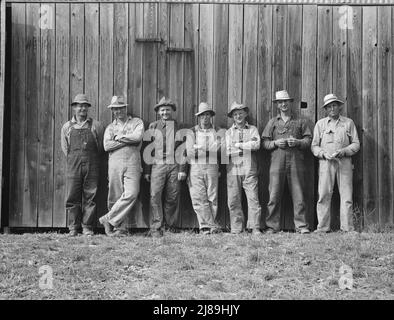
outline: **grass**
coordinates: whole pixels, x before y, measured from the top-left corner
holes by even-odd
[[[154,239],[138,234],[125,238],[111,238],[101,235],[88,238],[82,236],[71,238],[64,234],[54,233],[40,233],[0,235],[0,299],[213,299],[394,299],[394,231],[382,233],[345,234],[341,233],[303,235],[291,233],[265,235],[257,239],[248,234],[232,235],[227,233],[205,236],[188,232],[176,233],[166,233],[163,238]],[[340,268],[344,265],[351,266],[353,275],[353,287],[349,289],[340,289]],[[43,266],[49,266],[53,271],[53,289],[40,288],[41,275],[38,270]]]

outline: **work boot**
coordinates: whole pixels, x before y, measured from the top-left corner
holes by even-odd
[[[125,230],[121,230],[119,229],[111,233],[111,236],[114,237],[126,237],[128,234],[129,233]]]
[[[100,218],[99,221],[104,227],[106,235],[109,236],[111,236],[113,233],[113,227],[107,220],[104,216]]]
[[[73,237],[78,236],[78,231],[74,229],[72,230],[70,230],[68,234],[68,236]]]
[[[309,234],[310,232],[310,230],[306,228],[302,228],[299,230],[300,234]]]
[[[93,236],[94,234],[94,232],[90,229],[86,228],[83,228],[83,230],[82,234],[86,236]]]
[[[259,230],[261,229],[253,229],[252,231],[252,235],[255,236],[261,236],[264,234]]]

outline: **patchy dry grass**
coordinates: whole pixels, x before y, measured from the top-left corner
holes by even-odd
[[[15,235],[0,235],[0,299],[233,299],[394,299],[394,232],[350,234],[335,233],[324,235],[313,234],[307,235],[283,233],[255,238],[248,234],[238,235],[222,234],[205,236],[186,232],[175,234],[168,233],[161,239],[146,238],[141,233],[120,240],[99,235],[90,238],[82,237],[70,238],[63,234],[50,233]],[[354,284],[352,289],[341,289],[339,268],[345,264],[352,268]],[[40,279],[39,268],[46,265],[53,269],[53,289],[40,289]]]

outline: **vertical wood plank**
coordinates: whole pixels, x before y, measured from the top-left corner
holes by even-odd
[[[184,46],[187,48],[192,48],[193,52],[188,53],[184,55],[183,93],[184,110],[183,119],[183,127],[190,128],[195,125],[195,118],[194,114],[198,104],[198,51],[199,35],[198,31],[199,27],[199,4],[184,4]],[[188,186],[186,182],[182,182],[182,187],[180,197],[181,227],[184,228],[198,228],[198,221],[192,205]]]
[[[241,102],[242,96],[242,80],[243,52],[242,48],[243,44],[242,42],[243,36],[243,5],[229,5],[229,49],[228,56],[229,54],[228,62],[229,60],[228,81],[228,102],[227,111],[233,101]],[[229,120],[228,124],[233,121]]]
[[[379,207],[379,220],[380,226],[385,226],[390,222],[392,213],[391,210],[393,203],[393,172],[392,161],[393,151],[392,147],[393,127],[391,120],[393,116],[392,94],[392,41],[393,35],[391,34],[392,26],[392,22],[391,7],[381,5],[378,9],[378,15],[377,19],[378,27],[378,47],[377,82],[377,104],[378,120],[377,125],[378,137],[378,174],[377,179],[378,183]]]
[[[290,96],[294,98],[293,113],[298,116],[300,115],[300,104],[302,93],[302,35],[303,13],[302,5],[288,5],[288,12],[287,35],[288,50],[287,48],[287,87]],[[308,16],[307,20],[309,20]]]
[[[162,41],[158,47],[158,57],[157,76],[158,80],[156,101],[160,101],[161,97],[169,95],[169,90],[168,83],[169,85],[168,65],[169,59],[166,48],[167,49],[169,33],[169,13],[170,3],[160,3],[158,10],[159,10],[158,17],[158,32],[159,36]],[[191,6],[185,6],[185,11],[187,11],[186,8]]]
[[[39,26],[40,20],[40,8],[39,4],[32,4],[28,3],[26,6],[26,20],[27,24],[26,33],[27,42],[26,53],[26,106],[26,116],[28,120],[26,123],[26,140],[25,151],[26,155],[24,175],[24,191],[23,198],[24,216],[35,226],[37,222],[38,204],[38,174],[39,138],[38,115],[40,111],[39,97],[40,85],[40,30]]]
[[[199,102],[198,99],[198,68],[199,46],[199,4],[187,4],[185,7],[185,23],[184,43],[185,47],[190,48],[194,51],[185,55],[184,60],[184,94],[183,92],[184,100],[184,125],[187,127],[192,127],[195,123],[195,117],[194,115]]]
[[[85,68],[85,81],[84,90],[92,104],[89,110],[89,115],[94,119],[98,120],[99,86],[99,64],[98,66],[99,58],[99,4],[95,3],[85,3],[85,54],[84,58]]]
[[[325,95],[332,92],[332,72],[333,74],[332,65],[332,11],[333,11],[332,7],[326,6],[318,6],[318,39],[317,43],[318,47],[317,66],[317,102],[320,106]],[[317,108],[318,119],[322,118],[326,116],[325,112],[323,108]]]
[[[143,43],[143,86],[142,84],[143,92],[143,118],[148,120],[149,123],[156,119],[156,114],[153,107],[157,103],[156,99],[157,93],[157,59],[158,47],[157,43]],[[157,17],[158,13],[158,5],[153,3],[146,3],[144,6],[144,21],[143,19],[144,35],[145,38],[157,38],[158,34],[158,21]]]
[[[286,36],[287,32],[287,5],[277,5],[273,7],[273,47],[274,45],[273,59],[272,80],[273,86],[272,88],[274,92],[280,90],[287,89],[287,58],[286,60],[287,38]],[[273,110],[274,117],[277,113],[277,110]]]
[[[142,53],[143,45],[136,42],[135,39],[143,37],[143,5],[141,4],[129,3],[129,28],[128,32],[129,36],[129,50],[128,71],[129,69],[128,78],[128,100],[129,104],[128,108],[128,112],[134,116],[142,118]],[[147,124],[148,120],[144,119],[145,124]]]
[[[3,178],[3,147],[4,141],[3,137],[4,119],[4,101],[5,79],[5,36],[6,38],[5,31],[5,12],[6,10],[5,1],[1,0],[0,3],[0,185],[1,183],[0,192],[0,228],[2,225],[2,200]]]
[[[26,71],[25,64],[26,54],[25,50],[26,44],[26,35],[25,4],[12,4],[12,35],[11,52],[13,59],[11,59],[11,136],[14,142],[10,147],[10,178],[9,217],[9,224],[11,227],[16,226],[35,226],[36,218],[23,215],[23,201],[14,201],[24,194],[24,162],[25,156],[24,152],[25,148],[25,127],[26,123],[25,114],[26,99],[25,101],[26,89]]]
[[[316,108],[319,108],[320,103],[316,101],[316,76],[317,40],[317,6],[313,5],[304,5],[303,10],[302,50],[302,96],[301,101],[307,102],[307,109],[300,109],[300,117],[306,120],[312,132],[313,130],[316,118]],[[305,176],[305,191],[306,200],[307,220],[311,229],[314,229],[316,225],[316,218],[315,209],[316,205],[315,196],[317,186],[315,176],[315,167],[316,163],[313,154],[310,152],[305,152],[305,167],[307,168]]]
[[[229,25],[229,6],[227,5],[219,4],[214,6],[214,63],[213,86],[213,107],[216,112],[214,119],[214,123],[218,129],[226,129],[228,120],[227,116],[228,94],[228,65]],[[225,227],[226,223],[229,219],[229,215],[227,203],[227,183],[225,166],[223,165],[219,167],[221,174],[219,179],[218,198],[218,210],[217,221],[221,227]]]
[[[70,8],[71,12],[71,19],[70,42],[70,96],[71,102],[77,94],[84,93],[84,69],[85,45],[84,41],[85,35],[85,13],[84,4],[80,4],[72,3]],[[71,111],[71,105],[70,108]]]
[[[127,98],[128,76],[128,8],[128,3],[115,3],[114,6],[114,95],[122,95]],[[128,99],[125,100],[128,102]]]
[[[273,44],[272,33],[273,29],[272,22],[272,10],[273,6],[269,5],[259,5],[258,42],[258,59],[257,88],[257,126],[260,133],[264,129],[269,120],[272,116],[272,81],[271,83],[272,75],[272,65],[271,63],[273,51]],[[260,200],[262,209],[262,220],[261,227],[265,228],[266,207],[269,199],[269,193],[268,189],[269,179],[270,153],[262,148],[260,148],[259,157],[261,179],[259,179]]]
[[[113,34],[114,10],[114,5],[111,3],[100,3],[99,23],[100,31],[99,66],[99,121],[106,127],[111,121],[112,117],[111,112],[107,107],[110,103],[113,92]]]
[[[212,91],[213,85],[213,40],[213,32],[214,28],[213,21],[213,4],[200,4],[200,23],[199,56],[199,102],[206,102],[212,106],[213,100],[213,95]]]
[[[183,123],[183,116],[184,112],[183,107],[183,95],[184,57],[185,53],[179,52],[168,52],[169,62],[169,96],[175,103],[177,107],[176,118],[179,123]],[[169,41],[169,47],[178,48],[184,48],[184,4],[170,4],[170,18]]]
[[[377,165],[378,161],[377,138],[377,87],[376,89],[377,78],[377,7],[372,6],[368,7],[363,7],[363,14],[362,50],[362,91],[363,95],[362,99],[363,107],[363,145],[364,149],[363,166],[364,220],[366,225],[377,224],[379,221],[379,206],[377,201],[378,197],[378,185],[377,181],[378,171]]]
[[[392,156],[391,154],[392,160],[392,168],[394,171],[394,131],[393,129],[392,136]],[[393,201],[391,210],[391,214],[390,223],[394,225],[394,201]],[[394,73],[394,53],[391,54],[392,58],[392,73]],[[394,123],[394,112],[392,112],[391,123]],[[394,92],[394,79],[392,79],[392,92]],[[394,34],[394,24],[392,21],[392,34]],[[394,94],[392,94],[392,105],[394,105]],[[394,191],[394,178],[393,176],[392,183],[392,187]],[[394,7],[392,7],[392,17],[394,17]],[[394,43],[394,39],[392,39],[392,49],[393,51]],[[392,173],[391,171],[392,176],[394,175],[393,171]]]
[[[352,7],[352,20],[353,28],[348,30],[348,61],[347,66],[348,70],[347,83],[347,93],[348,97],[347,102],[347,114],[354,122],[356,126],[361,145],[361,149],[353,158],[354,169],[353,174],[353,186],[354,210],[356,217],[357,227],[361,227],[363,216],[363,156],[364,151],[363,142],[363,123],[362,94],[362,68],[359,67],[362,65],[362,7]]]
[[[54,112],[55,60],[55,31],[53,25],[48,26],[44,19],[40,19],[41,37],[40,41],[41,47],[40,51],[41,61],[41,65],[40,76],[41,78],[39,106],[39,138],[40,142],[39,153],[39,191],[38,214],[38,227],[52,227],[53,213],[53,157],[54,135]],[[42,13],[46,11],[55,13],[55,4],[42,4],[41,7],[45,6],[45,11],[41,10]]]
[[[143,47],[143,115],[144,119],[148,119],[148,122],[152,122],[157,118],[153,107],[157,103],[155,98],[157,95],[157,57],[158,47],[157,43],[144,43]],[[145,3],[144,6],[143,24],[144,36],[146,38],[157,38],[158,32],[158,21],[157,17],[158,13],[158,5]]]
[[[213,86],[213,107],[216,112],[215,121],[216,126],[223,128],[227,128],[227,115],[228,93],[228,63],[229,21],[229,9],[228,5],[217,4],[219,5],[214,5],[214,63]]]
[[[332,83],[333,92],[341,99],[346,102],[347,100],[347,32],[346,23],[344,23],[344,16],[346,17],[348,13],[347,11],[352,9],[349,7],[340,6],[332,7],[333,13],[333,35],[332,33],[333,41],[333,51],[332,60],[333,76]],[[342,108],[342,115],[347,116],[347,103],[345,103]]]
[[[65,207],[66,181],[65,177],[66,169],[66,158],[62,151],[60,143],[61,137],[61,128],[69,119],[68,111],[69,109],[69,65],[70,61],[69,56],[70,42],[69,38],[70,30],[70,4],[56,4],[56,38],[55,61],[56,59],[55,74],[55,103],[54,126],[55,130],[54,135],[55,142],[54,149],[54,188],[53,201],[54,205],[53,212],[53,227],[64,227],[67,225]]]
[[[243,82],[242,99],[244,104],[249,108],[248,121],[251,125],[256,125],[257,115],[257,74],[257,43],[258,21],[258,12],[255,5],[244,5],[244,32],[243,39],[244,37],[243,50]]]

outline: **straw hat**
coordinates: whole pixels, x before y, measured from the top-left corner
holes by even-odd
[[[323,108],[327,106],[329,104],[333,102],[339,102],[340,104],[344,104],[344,102],[342,100],[338,99],[336,95],[332,93],[328,94],[324,97],[324,103],[322,107]]]
[[[206,112],[210,112],[213,117],[215,115],[215,111],[210,107],[209,106],[206,102],[201,102],[198,107],[198,112],[194,115],[197,116],[198,116]]]
[[[85,104],[89,105],[90,108],[91,104],[90,102],[89,102],[86,94],[77,94],[71,104],[71,106],[75,105],[76,104]]]
[[[232,115],[233,111],[238,110],[245,110],[247,113],[248,111],[250,109],[242,104],[240,104],[234,101],[231,105],[230,108],[229,112],[228,113],[228,117],[232,117]]]
[[[123,96],[113,96],[111,100],[111,104],[106,108],[113,108],[124,107],[128,105],[126,104]]]
[[[165,97],[162,97],[158,103],[154,107],[155,112],[157,112],[160,107],[164,106],[168,106],[172,107],[173,111],[176,111],[176,106],[174,102],[172,100]]]
[[[275,92],[275,99],[273,99],[273,102],[276,102],[286,100],[293,101],[294,99],[290,97],[287,91],[286,90],[283,90]]]

